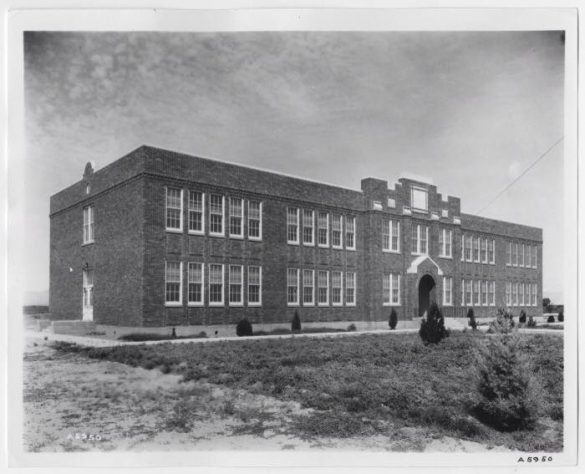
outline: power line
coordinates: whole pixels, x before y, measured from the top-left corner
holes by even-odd
[[[480,214],[486,209],[494,202],[522,177],[540,161],[561,142],[564,138],[564,136],[560,138],[552,145],[532,163],[517,177],[511,182],[501,191],[486,205],[475,214]]]

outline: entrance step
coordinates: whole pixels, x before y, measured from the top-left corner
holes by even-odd
[[[95,322],[91,321],[73,320],[61,320],[59,321],[53,321],[51,325],[51,329],[53,333],[57,334],[80,335],[86,335],[96,330],[96,326]]]

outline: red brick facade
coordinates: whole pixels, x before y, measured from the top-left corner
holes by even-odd
[[[244,316],[257,323],[289,322],[296,310],[304,321],[385,321],[393,307],[401,320],[419,316],[431,300],[436,300],[448,316],[463,317],[471,306],[478,317],[494,315],[498,307],[510,306],[512,313],[542,314],[542,230],[460,213],[459,198],[442,198],[434,185],[403,179],[390,190],[386,181],[371,178],[363,179],[361,192],[148,147],[142,147],[94,173],[88,168],[83,180],[51,197],[51,234],[50,303],[53,319],[81,319],[83,308],[82,292],[84,268],[93,271],[94,279],[93,319],[99,324],[125,326],[159,326],[232,324]],[[172,305],[166,304],[165,262],[182,262],[181,300]],[[182,228],[180,232],[166,230],[166,189],[182,191]],[[189,191],[204,195],[203,236],[189,233]],[[188,263],[203,263],[202,305],[189,305]],[[224,264],[223,305],[210,304],[210,264]],[[210,198],[223,196],[223,237],[210,236]],[[261,305],[247,304],[249,267],[261,267]],[[230,197],[242,204],[243,238],[229,237]],[[261,203],[261,240],[249,239],[248,202]],[[229,265],[242,266],[242,285],[234,287],[234,299],[241,293],[242,305],[230,304]],[[287,213],[299,213],[299,244],[288,243]],[[313,245],[303,245],[303,210],[313,211]],[[93,206],[93,241],[84,245],[83,208]],[[288,270],[299,269],[298,305],[287,302],[296,293],[286,285]],[[341,248],[333,248],[333,221],[342,216]],[[347,248],[347,223],[355,217],[355,250]],[[524,260],[507,265],[509,244],[523,252]],[[312,305],[302,302],[311,299],[311,288],[303,289],[303,271],[313,270]],[[351,291],[345,284],[355,274],[355,305],[347,301]],[[319,212],[328,229],[320,231],[322,240],[327,236],[328,247],[319,246]],[[467,256],[461,248],[463,234],[473,243]],[[462,281],[471,281],[471,295],[462,294]],[[413,209],[414,191],[424,209]],[[445,292],[446,278],[450,279],[451,292]],[[397,232],[391,233],[391,219]],[[450,257],[440,255],[450,249]],[[341,277],[341,290],[336,289]]]

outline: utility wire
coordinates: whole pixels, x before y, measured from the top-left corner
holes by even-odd
[[[522,177],[539,162],[551,151],[564,139],[564,136],[560,138],[552,145],[532,163],[517,177],[511,182],[501,191],[486,205],[475,214],[480,214],[486,209],[494,202]]]

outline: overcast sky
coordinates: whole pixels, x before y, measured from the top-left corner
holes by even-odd
[[[429,177],[444,195],[460,196],[463,212],[476,213],[563,135],[563,91],[564,45],[559,32],[351,33],[85,33],[25,33],[25,85],[27,140],[27,228],[39,240],[27,254],[28,291],[48,289],[49,239],[49,196],[80,179],[86,162],[94,160],[98,169],[143,144],[260,167],[358,190],[363,177],[371,176],[389,180],[390,186],[405,173]],[[481,214],[485,216],[540,227],[544,229],[544,294],[556,301],[562,300],[561,262],[563,217],[563,148],[562,143]]]

